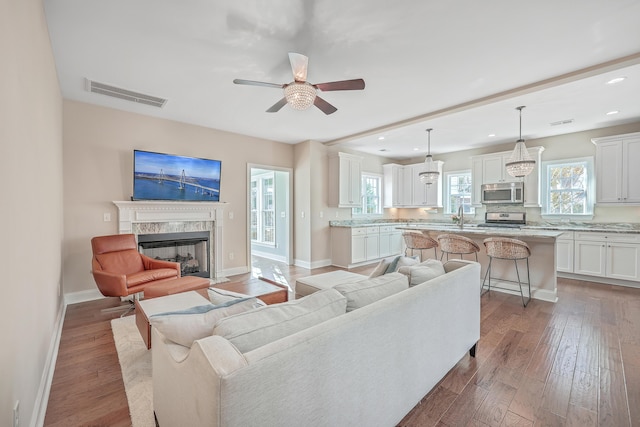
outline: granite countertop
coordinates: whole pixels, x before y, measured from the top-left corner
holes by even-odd
[[[579,223],[575,222],[561,223],[550,223],[552,222],[538,223],[530,222],[529,224],[519,229],[489,228],[494,235],[497,229],[501,232],[508,230],[515,236],[526,231],[558,231],[562,232],[571,231],[605,232],[610,233],[619,233],[640,234],[640,223]],[[382,220],[354,220],[330,221],[330,227],[344,227],[351,228],[356,227],[379,226],[385,226],[389,225],[404,229],[426,229],[428,228],[440,230],[459,230],[459,226],[450,222],[428,222],[421,220],[395,220],[386,219]],[[473,230],[478,225],[475,223],[465,223],[464,231]],[[479,228],[480,232],[484,228]]]
[[[425,224],[421,225],[411,225],[397,226],[398,229],[405,230],[413,230],[442,231],[455,234],[481,235],[486,236],[498,236],[518,238],[555,238],[563,234],[563,231],[555,230],[534,229],[520,228],[520,229],[500,227],[477,227],[474,225],[467,225],[463,228],[453,225],[432,225]]]

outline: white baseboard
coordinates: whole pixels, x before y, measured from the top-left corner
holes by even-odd
[[[227,269],[225,269],[219,272],[220,276],[222,276],[227,277],[241,274],[245,274],[251,272],[251,271],[250,267],[246,266],[241,266],[243,267],[238,267]]]
[[[324,267],[332,265],[330,259],[321,260],[317,261],[310,262],[297,259],[294,260],[294,265],[298,267],[309,269],[312,269]]]
[[[518,284],[493,278],[491,280],[491,290],[493,290],[518,296],[521,296]],[[552,291],[531,287],[531,298],[551,302],[556,303],[558,299],[556,290]],[[524,284],[523,286],[523,290],[526,300],[528,290]]]
[[[267,259],[272,260],[278,262],[287,263],[287,259],[285,256],[281,255],[277,255],[265,252],[258,251],[252,250],[252,255],[254,255],[258,257]]]
[[[44,423],[54,373],[55,369],[64,320],[66,312],[66,304],[64,300],[61,301],[54,327],[54,333],[51,339],[47,356],[36,398],[30,424],[31,427],[42,427]]]
[[[64,299],[65,305],[73,304],[83,302],[96,300],[100,299],[105,298],[98,289],[89,290],[67,293],[64,295]]]
[[[591,276],[571,273],[561,272],[557,272],[557,277],[586,281],[605,284],[615,285],[636,288],[640,288],[640,282],[636,282],[611,278],[602,277],[598,276]]]

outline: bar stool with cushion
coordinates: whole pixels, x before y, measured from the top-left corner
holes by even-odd
[[[453,234],[440,234],[437,238],[441,252],[440,261],[446,252],[448,261],[449,258],[449,254],[458,254],[462,260],[464,254],[475,254],[475,260],[478,261],[477,253],[480,251],[480,247],[471,239],[464,236]]]
[[[411,249],[411,255],[413,255],[415,249],[420,251],[420,261],[424,260],[423,259],[423,250],[433,248],[434,250],[435,259],[437,259],[437,252],[438,242],[422,233],[408,232],[403,234],[403,236],[406,247],[405,252],[405,256],[407,256],[408,250]]]
[[[526,307],[531,298],[531,292],[529,268],[529,257],[531,253],[529,246],[524,242],[516,239],[501,237],[492,237],[484,240],[483,242],[490,260],[483,282],[483,290],[488,276],[488,283],[487,292],[491,290],[491,270],[493,259],[513,260],[516,268],[517,280],[520,290],[523,306]],[[527,282],[521,282],[517,260],[526,259],[527,273]],[[528,297],[525,301],[522,285],[527,285],[528,289]],[[517,283],[511,280],[501,279],[502,280]]]

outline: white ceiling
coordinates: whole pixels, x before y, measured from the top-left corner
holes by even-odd
[[[403,0],[318,0],[205,0],[45,0],[46,14],[62,92],[65,98],[287,143],[314,140],[398,159],[417,157],[426,152],[426,128],[433,128],[431,143],[434,154],[514,141],[518,136],[518,106],[524,104],[522,137],[529,139],[640,121],[640,0],[453,0],[449,1]],[[328,117],[315,108],[300,112],[286,106],[276,114],[264,112],[283,96],[279,89],[234,85],[233,78],[288,84],[292,79],[287,53],[293,51],[309,56],[308,81],[315,83],[363,77],[366,90],[319,93],[339,110]],[[168,99],[162,110],[85,91],[85,78]],[[607,86],[606,81],[621,75],[628,78],[621,83]],[[570,125],[550,126],[552,122],[574,119]],[[607,116],[614,109],[620,113]]]

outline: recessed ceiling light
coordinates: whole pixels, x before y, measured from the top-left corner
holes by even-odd
[[[497,135],[493,133],[486,135],[489,137],[494,137]]]
[[[610,111],[605,114],[607,115],[614,115],[619,113],[619,111],[617,110],[612,110],[614,111]]]
[[[624,77],[620,77],[614,78],[606,82],[606,84],[611,85],[619,83],[625,80],[627,78],[623,76]]]
[[[419,148],[415,147],[414,146],[413,151],[419,151]]]
[[[378,136],[378,140],[383,140],[386,138],[384,136],[380,136],[379,138]]]

